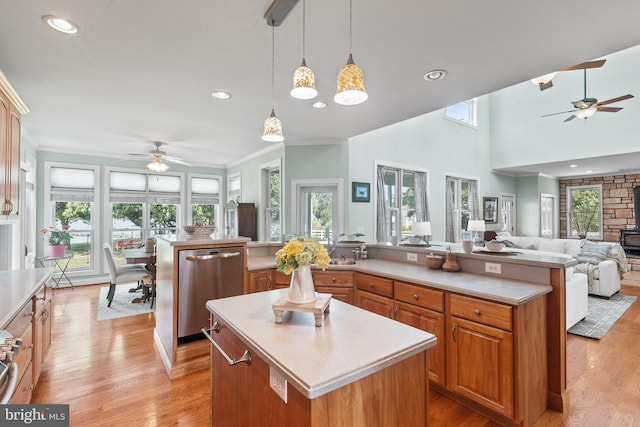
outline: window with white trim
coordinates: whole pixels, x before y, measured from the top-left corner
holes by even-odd
[[[203,175],[189,175],[189,183],[190,205],[187,221],[190,225],[200,221],[205,225],[216,225],[219,229],[218,219],[220,216],[219,212],[220,206],[220,177],[215,177]]]
[[[240,173],[237,174],[231,175],[227,177],[227,198],[226,203],[234,202],[239,204],[241,200],[241,177]]]
[[[67,269],[70,273],[77,272],[90,273],[97,270],[96,256],[100,257],[98,242],[99,238],[95,225],[100,223],[99,213],[97,209],[100,191],[99,170],[97,166],[93,167],[45,162],[45,197],[44,224],[42,228],[53,227],[60,230],[67,230],[71,236],[71,240],[66,244],[66,252],[72,254]],[[46,247],[43,255],[48,255]]]
[[[446,118],[469,126],[477,128],[478,124],[477,119],[477,101],[475,97],[473,99],[460,102],[447,107],[445,115]]]
[[[603,239],[602,210],[602,185],[588,185],[584,186],[566,186],[567,226],[567,236],[575,238]]]

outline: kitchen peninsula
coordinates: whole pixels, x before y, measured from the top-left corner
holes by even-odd
[[[426,351],[437,343],[434,335],[371,313],[334,299],[321,327],[316,327],[313,314],[288,311],[281,324],[276,324],[271,305],[288,292],[284,289],[209,301],[207,305],[215,325],[211,334],[219,350],[211,346],[212,389],[211,394],[211,426],[279,425],[284,426],[388,426],[392,425],[423,426],[427,424],[428,383],[426,373]],[[251,363],[229,363],[227,357],[240,357],[246,349]]]
[[[208,369],[209,363],[209,352],[207,342],[199,331],[208,325],[208,313],[205,306],[208,299],[245,293],[246,257],[246,242],[250,240],[244,237],[228,238],[204,235],[189,235],[184,232],[177,235],[156,236],[157,267],[156,272],[156,326],[154,330],[154,341],[170,379],[180,377],[194,370]],[[211,264],[199,275],[192,272],[190,277],[191,287],[187,289],[184,273],[186,264]],[[200,253],[206,253],[202,256],[193,256],[195,262],[186,262],[185,254]],[[228,292],[223,288],[231,282],[235,283],[235,292]],[[186,323],[191,323],[189,336],[183,332]],[[194,329],[192,324],[199,322],[198,327]]]

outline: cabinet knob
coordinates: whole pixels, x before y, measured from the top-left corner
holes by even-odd
[[[374,288],[374,283],[372,282],[369,283],[370,288]]]
[[[480,315],[480,310],[476,308],[475,310],[474,308],[474,312],[476,315]]]
[[[420,297],[416,294],[414,294],[413,297],[414,300],[418,300],[419,298]]]
[[[336,282],[337,281],[336,277],[332,277],[332,282]]]

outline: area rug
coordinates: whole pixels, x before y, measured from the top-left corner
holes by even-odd
[[[97,321],[99,321],[141,314],[146,314],[155,311],[155,304],[152,310],[150,302],[132,303],[132,299],[142,296],[142,291],[138,291],[130,294],[129,289],[136,286],[134,282],[127,284],[116,286],[116,290],[114,296],[111,307],[107,307],[108,302],[106,298],[109,287],[101,287],[98,305]]]
[[[617,293],[607,299],[601,298],[589,295],[588,300],[588,312],[587,317],[579,322],[568,330],[569,333],[595,339],[601,339],[614,324],[634,302],[638,298],[635,296],[630,296]]]

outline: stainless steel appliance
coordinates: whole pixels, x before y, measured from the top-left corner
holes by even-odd
[[[202,327],[209,327],[209,312],[206,308],[206,301],[219,298],[244,294],[244,284],[245,254],[242,246],[233,246],[209,249],[179,250],[178,277],[178,344],[205,338],[201,331]]]
[[[14,338],[6,331],[0,329],[0,404],[8,404],[12,397],[16,389],[19,371],[17,363],[13,362],[14,357],[22,346],[22,340],[19,338]]]

